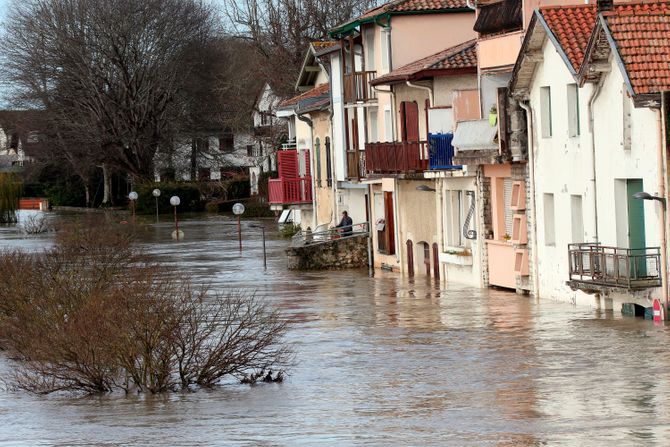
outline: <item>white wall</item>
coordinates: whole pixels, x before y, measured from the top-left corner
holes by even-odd
[[[632,113],[633,129],[633,149],[627,152],[622,147],[623,127],[622,76],[614,63],[610,73],[605,75],[604,83],[594,105],[597,185],[593,181],[593,162],[591,138],[588,120],[588,102],[594,86],[589,83],[579,90],[579,110],[580,136],[570,137],[568,129],[568,85],[575,82],[553,45],[548,40],[543,48],[544,58],[537,66],[531,88],[530,101],[533,112],[533,129],[537,231],[538,284],[540,297],[593,304],[593,298],[582,293],[573,291],[565,284],[569,277],[568,244],[580,240],[573,236],[573,217],[579,220],[579,213],[573,213],[574,194],[582,197],[583,242],[596,242],[594,185],[597,187],[598,221],[598,241],[605,245],[617,246],[620,242],[617,237],[617,205],[615,201],[615,179],[643,178],[645,190],[652,193],[657,190],[656,143],[658,137],[654,112],[647,109],[635,109]],[[655,203],[645,203],[646,246],[659,246],[658,208]],[[540,89],[547,86],[551,87],[552,137],[543,138],[540,108]],[[545,194],[553,194],[554,210],[554,244],[546,239],[545,232],[550,223],[545,222]]]

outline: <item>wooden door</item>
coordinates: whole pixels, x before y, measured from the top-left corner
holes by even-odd
[[[395,245],[394,222],[393,192],[384,191],[384,196],[385,227],[386,237],[386,253],[390,255],[395,253]]]
[[[419,141],[419,118],[418,103],[405,101],[401,103],[401,133],[402,141],[416,142]]]
[[[628,247],[633,250],[631,255],[640,255],[644,254],[644,249],[646,245],[645,230],[644,205],[644,201],[635,198],[634,194],[643,191],[643,184],[642,179],[627,179],[627,199],[628,221]],[[646,276],[646,259],[641,256],[637,257],[633,256],[631,259],[630,270],[631,278]]]

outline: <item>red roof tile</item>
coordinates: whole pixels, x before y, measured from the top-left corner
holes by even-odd
[[[279,104],[279,108],[283,108],[292,106],[298,104],[299,101],[318,97],[327,94],[330,90],[329,82],[318,86],[308,91],[301,94],[285,100]]]
[[[666,90],[670,90],[670,1],[657,1],[652,3],[634,3],[617,5],[613,11],[608,11],[603,13],[612,37],[616,44],[618,52],[624,64],[635,94],[657,93]]]
[[[548,26],[567,56],[575,71],[579,71],[589,39],[595,25],[597,12],[595,5],[579,5],[575,6],[564,6],[542,7],[539,10]]]
[[[387,74],[375,79],[371,83],[375,85],[387,84],[395,82],[404,81],[414,78],[422,72],[432,70],[452,70],[472,68],[477,68],[477,61],[476,40],[471,40],[403,66]]]
[[[311,44],[315,49],[322,49],[329,48],[334,46],[339,45],[339,41],[331,40],[327,41],[312,41]]]

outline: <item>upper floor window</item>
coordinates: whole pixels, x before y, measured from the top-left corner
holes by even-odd
[[[375,71],[375,27],[372,27],[366,30],[365,37],[365,53],[366,57],[365,64],[365,71]]]
[[[381,67],[384,72],[390,71],[391,67],[390,54],[390,30],[386,28],[382,28],[381,33]]]
[[[226,128],[223,133],[219,140],[219,147],[221,151],[230,152],[234,151],[234,134],[230,128]]]
[[[551,95],[551,91],[549,86],[545,86],[540,88],[540,102],[541,114],[540,118],[541,124],[541,134],[543,138],[548,138],[552,136],[552,124]]]
[[[567,84],[567,94],[568,116],[568,133],[570,137],[575,137],[580,135],[580,125],[579,102],[579,89],[576,83]]]

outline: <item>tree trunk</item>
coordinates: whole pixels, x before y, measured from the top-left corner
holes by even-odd
[[[106,205],[110,204],[111,200],[111,179],[107,165],[103,163],[102,167],[103,175],[103,194],[102,205]]]
[[[197,166],[198,144],[199,142],[197,138],[193,137],[191,143],[190,170],[191,180],[192,182],[197,180],[196,175],[197,177]]]

